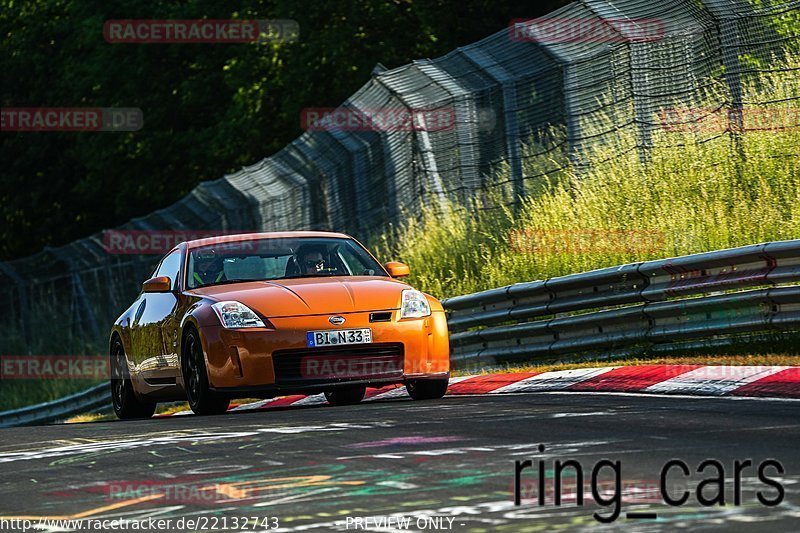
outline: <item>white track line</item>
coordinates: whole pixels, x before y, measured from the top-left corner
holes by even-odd
[[[578,396],[594,395],[597,396],[630,396],[644,398],[655,398],[671,400],[692,400],[697,401],[708,400],[710,396],[704,396],[688,394],[657,394],[645,392],[620,392],[598,391],[543,391],[539,394],[549,395]],[[792,402],[800,404],[800,399],[796,398],[772,397],[742,396],[721,396],[710,398],[714,401],[751,401]]]
[[[402,386],[390,390],[369,398],[363,401],[370,401],[401,398],[409,398],[406,388]],[[477,376],[461,376],[457,377],[452,377],[448,380],[450,385],[476,377]]]
[[[691,393],[718,396],[727,394],[743,386],[781,371],[790,367],[780,366],[704,366],[677,376],[644,389],[645,392],[670,394]]]
[[[409,398],[407,391],[405,387],[398,387],[363,400],[367,402],[378,400],[392,399],[401,398]]]
[[[724,366],[704,366],[653,385],[641,391],[615,392],[610,393],[600,390],[586,393],[597,394],[657,394],[682,395],[688,398],[702,396],[724,396],[745,385],[793,367],[787,366]],[[503,394],[535,392],[558,392],[577,384],[608,372],[619,367],[601,367],[547,372],[532,376],[491,391],[485,394]],[[409,397],[405,387],[398,387],[364,400],[365,402]],[[290,406],[319,405],[327,403],[323,394],[316,394],[296,401]],[[236,406],[230,411],[245,411],[259,409],[280,398],[273,398]],[[450,377],[450,385],[462,382],[479,376],[470,376]],[[168,416],[190,415],[192,411],[181,411]],[[780,398],[760,398],[764,400],[775,400]],[[569,394],[581,393],[575,390]]]
[[[558,371],[554,371],[542,373],[505,386],[489,392],[489,394],[498,394],[522,392],[529,392],[553,390],[562,390],[596,376],[603,374],[612,370],[617,367],[604,367],[602,368],[577,369]]]
[[[270,399],[262,400],[246,404],[242,404],[228,410],[230,411],[249,410],[254,409],[258,409],[271,402],[276,400],[278,398],[274,398]]]
[[[290,403],[291,407],[309,405],[319,405],[327,403],[324,394],[320,393],[318,394],[310,395],[296,401],[291,404]]]

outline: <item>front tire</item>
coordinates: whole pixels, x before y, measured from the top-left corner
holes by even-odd
[[[334,405],[351,405],[360,403],[364,398],[366,391],[366,386],[361,387],[337,389],[329,391],[325,391],[324,395],[329,404]]]
[[[449,381],[446,377],[445,379],[423,379],[411,381],[406,384],[406,388],[410,396],[415,400],[429,400],[442,398],[445,394],[448,387]]]
[[[230,400],[210,390],[205,360],[199,335],[196,330],[190,330],[186,335],[183,346],[182,370],[189,406],[196,415],[218,415],[226,412],[229,406]]]
[[[141,401],[135,395],[130,377],[123,345],[119,337],[115,337],[111,349],[111,378],[110,382],[113,408],[116,415],[120,420],[150,418],[154,414],[157,404],[153,402]]]

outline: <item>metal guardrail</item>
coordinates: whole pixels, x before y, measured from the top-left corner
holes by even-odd
[[[65,419],[102,405],[111,406],[110,384],[106,382],[80,392],[55,400],[0,413],[0,427],[22,426],[46,423]]]
[[[797,66],[772,60],[800,47],[800,32],[786,31],[800,0],[576,0],[540,18],[515,24],[445,55],[386,70],[379,64],[361,88],[338,107],[346,116],[388,117],[415,116],[415,127],[311,128],[274,155],[214,181],[203,182],[180,201],[115,228],[117,232],[167,237],[204,230],[266,231],[335,228],[364,240],[381,235],[387,224],[402,224],[408,212],[447,201],[460,205],[485,198],[486,191],[510,204],[539,192],[542,184],[560,176],[584,175],[596,162],[594,147],[603,146],[624,158],[634,150],[646,162],[651,146],[678,146],[695,142],[740,159],[745,128],[740,124],[743,112],[781,109],[800,96]],[[116,249],[102,231],[59,247],[47,248],[36,255],[0,263],[0,326],[19,332],[26,342],[57,324],[59,335],[90,345],[105,345],[103,329],[119,315],[119,302],[132,301],[158,258],[146,249]],[[601,39],[542,39],[549,31],[566,36],[577,19],[603,28]],[[775,143],[769,156],[796,161],[799,152],[788,143]],[[761,76],[780,77],[783,89],[752,92],[743,88],[758,86]],[[702,104],[704,124],[730,124],[725,133],[708,126],[691,127],[700,117],[691,110]],[[422,117],[436,118],[437,127],[424,127]],[[630,27],[621,21],[651,21]]]
[[[790,285],[800,282],[800,239],[762,244],[668,259],[636,263],[544,280],[522,283],[443,300],[451,333],[452,359],[455,367],[490,365],[600,350],[607,353],[646,345],[651,352],[663,353],[688,347],[716,346],[730,343],[735,335],[800,330],[800,285]],[[56,421],[111,402],[109,383],[103,383],[85,391],[53,401],[0,413],[0,427],[19,426]]]
[[[482,366],[525,361],[537,358],[557,358],[570,354],[589,353],[593,350],[620,351],[645,346],[652,351],[664,353],[687,345],[684,341],[705,340],[708,347],[728,343],[731,336],[800,329],[800,286],[790,285],[800,282],[800,239],[754,245],[675,258],[635,263],[550,279],[517,284],[444,300],[451,334],[452,360],[455,367]]]

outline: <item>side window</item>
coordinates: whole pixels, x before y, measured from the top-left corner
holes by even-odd
[[[161,276],[168,276],[173,284],[173,288],[177,288],[179,285],[179,275],[181,263],[181,254],[179,250],[176,250],[164,258],[155,275],[156,277]]]

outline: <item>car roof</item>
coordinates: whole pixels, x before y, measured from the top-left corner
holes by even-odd
[[[305,237],[310,238],[318,237],[341,238],[351,238],[350,236],[342,233],[319,231],[290,231],[286,232],[272,232],[250,233],[223,235],[192,240],[184,243],[187,248],[190,249],[211,244],[237,242],[249,240],[266,239],[291,238],[301,238]]]

